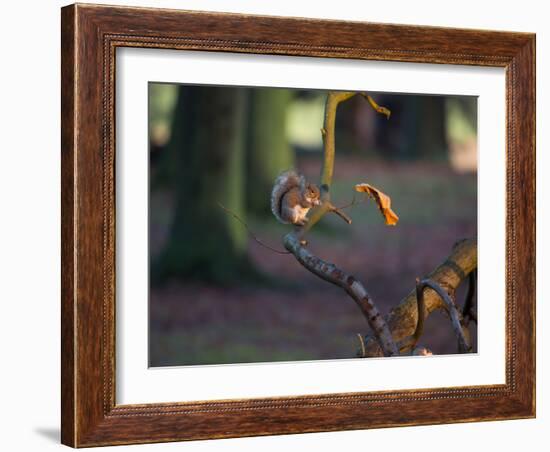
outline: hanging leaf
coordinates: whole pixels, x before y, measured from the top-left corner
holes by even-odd
[[[355,191],[366,193],[370,198],[374,199],[377,204],[380,211],[384,217],[386,224],[393,226],[397,224],[399,218],[391,208],[391,198],[387,195],[369,184],[364,183],[355,185]]]

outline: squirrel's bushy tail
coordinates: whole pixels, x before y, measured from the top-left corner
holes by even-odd
[[[282,205],[281,205],[283,197],[288,191],[296,187],[301,187],[305,184],[304,178],[293,170],[288,170],[281,173],[275,180],[271,195],[271,209],[274,215],[280,223],[288,224],[289,222],[283,219],[281,215],[282,209]]]

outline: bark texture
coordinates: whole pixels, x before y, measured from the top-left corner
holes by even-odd
[[[287,250],[291,252],[301,264],[311,272],[323,279],[344,289],[347,293],[356,303],[361,310],[372,330],[374,331],[377,343],[385,356],[391,356],[399,354],[396,343],[392,340],[391,333],[387,325],[370,296],[363,285],[356,279],[342,270],[334,264],[327,262],[312,254],[301,242],[295,233],[288,233],[284,239],[284,244]]]
[[[477,266],[477,240],[472,238],[463,240],[457,243],[446,260],[424,278],[435,282],[449,293],[454,293],[459,286]],[[395,342],[398,342],[414,334],[416,328],[418,315],[416,289],[413,289],[385,318]],[[433,289],[426,288],[424,292],[424,299],[426,310],[426,317],[432,312],[438,309],[445,308],[445,303]],[[365,337],[365,357],[372,357],[383,356],[383,352],[374,336],[370,335]]]

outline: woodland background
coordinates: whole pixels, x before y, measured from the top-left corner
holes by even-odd
[[[150,188],[149,243],[151,270],[149,356],[150,366],[351,358],[359,346],[357,334],[369,332],[363,316],[343,292],[310,274],[290,256],[277,254],[255,243],[243,225],[217,205],[221,203],[245,221],[254,234],[273,247],[282,250],[281,238],[290,227],[278,224],[269,210],[269,197],[274,178],[284,169],[295,167],[313,182],[318,181],[322,157],[321,132],[326,92],[290,89],[193,86],[149,83]],[[385,227],[373,203],[359,203],[346,210],[354,220],[351,226],[328,216],[312,233],[309,244],[317,255],[334,262],[363,281],[383,315],[414,287],[415,278],[431,271],[447,256],[456,240],[477,235],[477,98],[369,93],[392,112],[390,120],[376,113],[358,96],[339,106],[336,127],[336,159],[332,198],[337,206],[350,203],[355,183],[368,182],[387,193],[400,220],[396,227]],[[456,339],[444,314],[438,311],[427,320],[423,340],[437,354],[456,353]]]

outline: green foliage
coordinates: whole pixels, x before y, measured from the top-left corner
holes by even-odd
[[[148,118],[149,134],[151,142],[158,146],[165,145],[169,140],[171,132],[171,123],[177,99],[178,90],[178,86],[174,84],[149,83],[148,90],[148,100],[149,104],[148,113]]]
[[[477,134],[477,98],[473,96],[464,96],[460,97],[451,97],[446,100],[447,128],[447,135],[450,140],[459,143],[463,143],[476,138]]]
[[[326,93],[319,90],[319,92],[314,92],[314,95],[303,98],[298,98],[292,101],[289,106],[287,112],[287,117],[286,136],[291,144],[302,149],[317,150],[322,147],[322,138],[320,132],[323,122]]]

